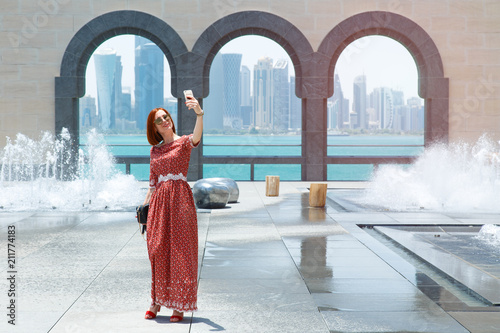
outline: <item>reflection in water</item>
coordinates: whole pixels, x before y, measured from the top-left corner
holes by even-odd
[[[326,237],[309,237],[303,239],[301,243],[301,251],[300,270],[304,278],[329,278],[333,276],[332,269],[327,266],[327,249],[326,247],[327,241]]]
[[[301,198],[301,205],[303,208],[301,211],[302,218],[307,221],[312,222],[318,222],[325,221],[326,219],[326,206],[324,207],[310,207],[309,204],[309,192],[305,193],[302,193]]]
[[[317,237],[306,237],[301,242],[301,254],[299,266],[301,272],[304,278],[328,278],[333,276],[331,267],[327,267],[327,241],[326,237],[319,236]],[[311,228],[314,228],[315,223],[326,221],[326,207],[309,207],[309,192],[306,193],[302,193],[301,200],[301,213],[302,217],[305,221],[312,222]]]

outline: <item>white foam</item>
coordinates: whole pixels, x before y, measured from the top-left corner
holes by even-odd
[[[85,150],[80,149],[76,157],[71,147],[71,137],[68,130],[64,129],[58,139],[48,132],[42,134],[38,141],[32,140],[22,134],[18,134],[14,143],[7,137],[7,144],[1,154],[2,167],[0,171],[0,205],[2,211],[9,211],[44,210],[55,209],[67,211],[84,210],[100,210],[104,209],[121,210],[136,206],[144,200],[144,192],[141,188],[139,183],[133,176],[124,174],[116,169],[112,156],[105,144],[103,137],[94,130],[87,133],[87,145]]]
[[[478,239],[482,240],[491,245],[496,246],[494,247],[500,246],[500,226],[496,225],[483,225],[480,230],[477,236]]]
[[[500,212],[500,164],[499,145],[483,135],[475,145],[469,145],[464,143],[445,145],[439,144],[426,149],[422,155],[410,166],[390,165],[381,166],[375,173],[362,199],[363,203],[379,206],[392,210],[404,210],[425,209],[442,211],[478,212],[476,211]]]

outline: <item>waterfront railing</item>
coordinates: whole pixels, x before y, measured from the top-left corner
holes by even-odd
[[[265,165],[293,165],[300,166],[300,179],[291,179],[294,180],[304,180],[304,171],[302,167],[306,161],[306,157],[301,155],[286,156],[270,155],[261,156],[243,155],[221,155],[204,155],[200,157],[200,164],[203,170],[203,165],[247,165],[249,168],[249,177],[244,177],[236,180],[248,180],[252,181],[261,179],[256,179],[256,166]],[[347,155],[328,155],[323,158],[324,163],[328,165],[343,165],[347,166],[354,165],[360,165],[371,166],[375,171],[380,165],[387,164],[411,164],[418,155],[390,155],[351,154]],[[114,155],[116,164],[125,165],[125,174],[131,174],[131,167],[134,165],[144,165],[149,164],[149,155],[121,155]],[[369,148],[367,149],[380,148],[384,149],[393,148],[411,148],[417,150],[423,150],[423,145],[399,144],[386,145],[354,144],[341,145],[337,144],[330,144],[326,147],[335,149],[340,148],[346,149],[351,148]],[[232,144],[204,144],[203,148],[214,147],[222,148],[227,147],[292,147],[301,148],[301,145],[266,144],[258,145]],[[137,144],[109,144],[109,148],[118,147],[149,147],[149,145]],[[206,178],[211,175],[203,175]]]

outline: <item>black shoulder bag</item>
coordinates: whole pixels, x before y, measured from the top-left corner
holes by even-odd
[[[141,205],[137,207],[136,206],[137,219],[140,226],[141,235],[142,234],[144,234],[145,230],[146,232],[147,218],[148,214],[149,204],[145,204],[147,205]]]

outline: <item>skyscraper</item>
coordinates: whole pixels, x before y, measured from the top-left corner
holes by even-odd
[[[116,118],[116,128],[121,131],[136,130],[136,123],[132,116],[132,104],[131,102],[132,96],[130,87],[123,87],[121,94],[121,100],[119,108],[117,107],[118,112],[116,112],[122,116]]]
[[[251,91],[250,87],[251,79],[250,75],[251,75],[250,69],[246,66],[243,65],[241,68],[240,77],[240,105],[243,106],[251,106]]]
[[[146,125],[147,116],[153,108],[162,107],[164,102],[164,55],[157,45],[151,42],[145,43],[138,42],[136,38],[136,44],[140,44],[135,50],[135,104],[137,125],[139,129],[145,129]]]
[[[114,97],[113,110],[114,116],[111,121],[111,128],[115,128],[118,119],[125,119],[126,114],[126,110],[124,108],[123,101],[122,80],[123,68],[121,60],[121,56],[117,55],[115,63],[116,67],[115,68],[114,91]]]
[[[79,126],[81,131],[89,129],[98,126],[97,120],[96,103],[95,98],[89,96],[85,96],[79,99],[79,114],[80,112]]]
[[[393,126],[392,128],[396,131],[406,131],[410,130],[411,126],[410,122],[411,120],[409,116],[409,108],[404,105],[404,92],[396,90],[391,90],[392,95],[393,107],[394,111],[393,114]]]
[[[128,121],[132,121],[132,101],[131,103],[132,98],[131,87],[122,87],[122,91],[121,94],[122,96],[120,109],[121,107],[120,113],[122,116],[122,118]]]
[[[251,88],[251,72],[248,67],[243,65],[240,72],[240,111],[242,122],[243,127],[248,128],[252,123],[252,117],[251,119],[252,111]]]
[[[110,48],[106,48],[95,53],[94,58],[96,71],[98,110],[100,121],[100,129],[107,130],[114,127],[116,114],[116,104],[121,105],[121,74],[122,69],[120,57],[116,55],[116,51]]]
[[[254,125],[259,128],[270,128],[272,124],[273,90],[272,92],[273,76],[273,62],[271,58],[267,57],[264,57],[259,59],[257,64],[254,67],[253,96],[254,104],[253,102]]]
[[[357,124],[352,124],[353,128],[360,128],[365,129],[368,127],[367,124],[366,107],[367,109],[366,100],[366,75],[362,75],[355,77],[353,85],[353,110],[357,115]]]
[[[334,92],[333,96],[329,98],[332,107],[329,116],[328,128],[333,129],[341,129],[349,126],[349,100],[345,98],[343,93],[338,74],[335,74],[334,79]]]
[[[273,67],[273,101],[272,118],[273,130],[286,131],[289,126],[289,112],[290,108],[289,103],[289,94],[288,69],[288,62],[283,59],[279,59]]]
[[[141,36],[136,35],[134,40],[135,44],[134,50],[141,46],[148,43],[150,43],[152,42],[148,39]]]
[[[241,128],[242,124],[240,110],[240,71],[242,55],[240,54],[222,54],[224,98],[223,99],[223,123],[224,127],[235,128]]]
[[[378,87],[380,88],[375,88],[371,95],[372,105],[375,111],[378,116],[379,126],[380,129],[389,129],[393,128],[394,112],[393,100],[392,93],[392,89],[385,87]]]
[[[422,104],[422,99],[418,97],[413,97],[409,99],[408,98],[407,103],[409,109],[411,121],[411,130],[414,131],[423,131],[424,129],[424,108]]]

